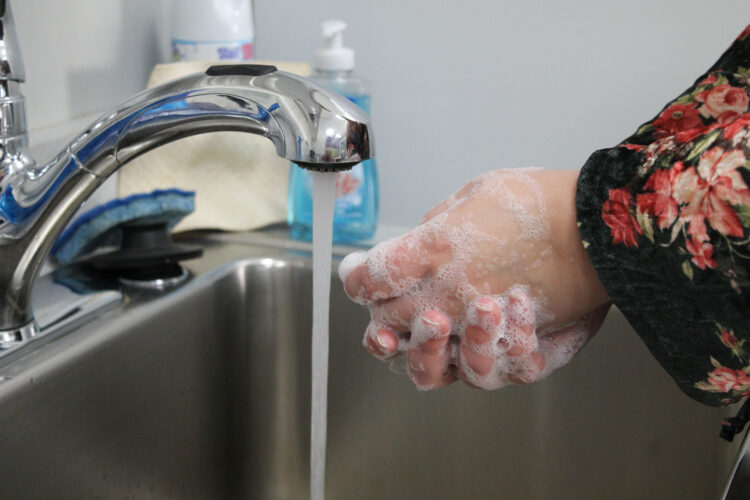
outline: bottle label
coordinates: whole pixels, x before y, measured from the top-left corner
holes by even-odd
[[[365,185],[363,163],[356,165],[349,170],[339,172],[336,174],[335,197],[335,202],[334,213],[342,215],[350,215],[359,213],[362,209]],[[311,197],[313,180],[311,172],[304,170],[300,170],[299,173],[302,177],[305,189]],[[312,208],[309,208],[309,214],[312,215]]]
[[[251,60],[254,56],[254,45],[252,39],[210,42],[172,39],[172,48],[173,60],[178,61],[246,61]]]
[[[361,208],[363,200],[362,190],[364,187],[364,175],[363,166],[361,163],[356,165],[352,169],[337,173],[335,192],[335,199],[336,211],[343,211]]]

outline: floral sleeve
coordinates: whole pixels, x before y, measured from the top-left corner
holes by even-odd
[[[750,213],[750,25],[721,57],[692,87],[667,105],[657,116],[616,147],[595,152],[584,165],[578,183],[577,204],[579,227],[584,244],[605,288],[660,363],[690,397],[710,405],[731,404],[750,394]]]

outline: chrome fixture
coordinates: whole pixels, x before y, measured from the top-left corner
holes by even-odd
[[[115,171],[135,157],[164,144],[189,136],[213,131],[241,131],[264,136],[271,140],[279,156],[312,170],[333,171],[346,169],[373,156],[372,133],[368,115],[347,99],[307,79],[276,70],[273,66],[251,65],[213,66],[205,72],[174,80],[136,95],[93,123],[48,163],[36,165],[27,153],[24,99],[18,85],[24,80],[24,72],[9,0],[0,0],[0,147],[2,154],[0,161],[0,349],[34,336],[37,332],[30,304],[32,285],[44,259],[55,240],[84,200]]]

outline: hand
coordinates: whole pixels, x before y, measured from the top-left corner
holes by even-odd
[[[589,261],[577,231],[575,207],[576,172],[533,169],[495,170],[479,177],[431,210],[419,226],[402,237],[382,243],[367,252],[348,255],[338,269],[347,294],[355,301],[369,307],[372,320],[365,333],[364,345],[373,355],[383,360],[406,353],[408,377],[422,390],[442,386],[461,378],[467,384],[486,389],[499,388],[511,383],[527,383],[540,380],[568,362],[599,328],[611,302]]]

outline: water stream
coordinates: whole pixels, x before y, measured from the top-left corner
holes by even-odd
[[[325,476],[327,421],[327,402],[329,339],[329,302],[330,296],[334,197],[336,173],[313,172],[313,311],[312,334],[312,389],[311,422],[311,465],[310,496],[311,500],[323,500],[325,493]]]

